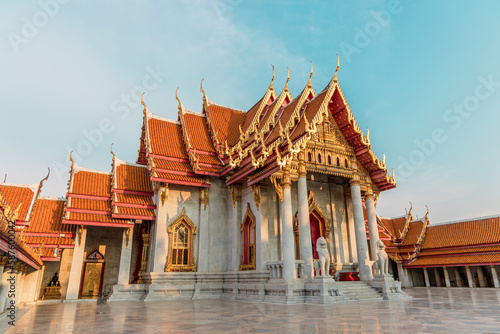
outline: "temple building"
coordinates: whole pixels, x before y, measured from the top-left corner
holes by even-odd
[[[375,212],[377,199],[383,192],[397,187],[394,175],[374,153],[367,133],[362,132],[338,83],[337,68],[327,87],[316,93],[311,84],[312,72],[301,93],[293,97],[288,88],[288,79],[279,95],[274,86],[274,75],[263,95],[247,112],[212,103],[201,85],[202,107],[199,113],[186,109],[178,98],[178,118],[174,121],[152,114],[143,102],[143,118],[137,161],[133,163],[120,160],[111,149],[111,171],[90,170],[71,162],[67,192],[63,198],[39,197],[43,181],[34,186],[0,184],[0,196],[3,215],[0,232],[4,243],[9,222],[15,222],[18,266],[17,271],[26,292],[16,303],[47,299],[77,300],[107,296],[111,300],[144,300],[224,298],[282,303],[332,303],[353,300],[407,298],[401,288],[419,284],[418,276],[425,275],[425,284],[431,285],[427,267],[492,265],[500,264],[496,257],[474,258],[455,263],[442,260],[464,253],[485,253],[500,245],[500,230],[485,223],[479,227],[492,232],[478,233],[474,240],[452,237],[473,226],[453,224],[457,228],[443,234],[442,226],[428,227],[428,218],[414,220],[410,211],[404,218],[380,218]],[[0,289],[0,301],[6,300],[4,281],[10,271],[5,266]],[[439,277],[448,277],[446,269],[440,269]]]

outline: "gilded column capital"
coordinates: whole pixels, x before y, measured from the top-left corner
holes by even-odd
[[[350,179],[349,182],[349,183],[351,187],[354,186],[360,186],[360,180],[356,178],[352,178],[354,179]]]
[[[282,169],[283,173],[283,178],[281,182],[282,186],[282,188],[290,188],[291,186],[290,168],[290,166],[287,166]]]
[[[298,176],[301,177],[306,177],[307,174],[305,162],[305,156],[304,152],[300,152],[298,155]]]
[[[372,189],[368,187],[366,191],[365,192],[365,199],[374,199],[374,194]]]

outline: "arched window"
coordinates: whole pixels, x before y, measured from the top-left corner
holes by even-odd
[[[349,167],[348,162],[348,161],[346,158],[344,162],[345,162],[345,167],[348,168]]]
[[[339,157],[336,158],[337,166],[340,167],[340,161]]]
[[[308,152],[308,161],[311,162],[312,162],[312,156],[311,152]]]
[[[168,259],[165,271],[196,271],[196,267],[194,253],[194,241],[197,229],[189,218],[185,212],[185,208],[183,208],[182,212],[171,224],[168,228],[169,238],[169,248]]]
[[[332,164],[332,160],[330,155],[328,155],[328,164],[331,165]]]
[[[242,239],[242,251],[240,265],[240,270],[256,270],[255,253],[255,249],[256,229],[255,218],[250,209],[250,205],[247,202],[247,210],[245,216],[241,225]]]
[[[318,163],[322,163],[322,159],[321,154],[318,154]]]

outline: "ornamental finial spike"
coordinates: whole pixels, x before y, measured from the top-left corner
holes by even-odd
[[[427,205],[426,206],[427,209],[426,216],[429,214],[429,209]]]
[[[201,81],[200,86],[200,92],[202,92],[205,96],[205,93],[203,89],[202,82],[203,84],[204,77]]]
[[[72,155],[73,151],[71,151],[70,154],[69,159],[71,163],[71,168],[73,168],[74,162],[72,158]]]
[[[177,92],[179,88],[180,87],[177,87],[175,93],[176,100],[178,101],[179,107],[178,105],[179,109],[180,110],[182,105],[181,102],[178,97]]]
[[[50,175],[50,168],[48,168],[48,173],[46,177],[40,181],[40,189],[42,188],[43,184],[44,181],[48,180],[48,179]]]
[[[313,65],[312,61],[310,61],[311,65],[311,70],[307,85],[307,87],[312,87],[311,79],[313,75]]]
[[[273,82],[275,78],[275,68],[273,64],[272,66],[273,70],[273,74],[269,88],[273,90],[274,90]]]
[[[113,162],[115,158],[115,155],[113,151],[113,147],[114,143],[112,143],[110,149],[110,153],[111,153],[113,157]]]
[[[339,71],[340,65],[339,56],[337,53],[337,60],[338,60],[336,69],[335,70],[333,81],[337,82],[338,81],[337,74],[338,69]]]
[[[5,173],[4,179],[3,183],[6,183],[7,175],[7,173]]]
[[[288,71],[287,78],[285,85],[285,90],[288,90],[288,83],[290,76],[289,69],[287,66],[287,73]]]

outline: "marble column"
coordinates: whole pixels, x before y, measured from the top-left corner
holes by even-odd
[[[412,287],[413,285],[413,280],[410,272],[408,268],[405,268],[404,271],[405,271],[405,275],[407,282],[407,287]]]
[[[134,227],[132,227],[127,229],[123,229],[122,234],[122,241],[120,259],[119,265],[118,280],[118,285],[128,285],[130,280],[130,269],[132,250],[133,233]]]
[[[399,280],[404,288],[409,288],[409,286],[407,284],[406,274],[404,269],[403,268],[401,263],[397,263],[397,268],[398,272]]]
[[[258,223],[256,227],[256,270],[267,270],[267,263],[271,258],[270,252],[269,229],[269,202],[267,185],[266,183],[262,183],[257,185],[258,189],[259,208],[256,213],[256,220]]]
[[[463,287],[460,274],[459,269],[459,267],[455,267],[455,276],[457,287]]]
[[[469,266],[464,267],[466,268],[466,273],[468,282],[468,286],[471,288],[474,287],[474,282],[471,271]]]
[[[313,253],[311,241],[311,235],[309,214],[309,210],[307,190],[306,168],[305,166],[304,155],[302,152],[299,156],[298,179],[298,216],[299,232],[300,254],[300,258],[305,261],[304,270],[305,278],[311,280],[313,276]]]
[[[361,191],[359,181],[353,179],[350,181],[351,189],[351,194],[352,200],[355,231],[357,251],[358,263],[360,280],[367,281],[372,279],[371,271],[371,267],[367,265],[366,261],[368,260],[368,249],[364,219],[363,207],[362,206]]]
[[[168,254],[168,246],[169,238],[168,240],[167,219],[168,184],[161,184],[155,196],[155,204],[157,205],[156,214],[156,219],[154,227],[154,241],[151,246],[151,254],[155,255],[150,257],[150,267],[151,271],[156,273],[165,272]]]
[[[498,277],[498,273],[497,273],[495,265],[490,265],[492,277],[493,283],[495,288],[499,288],[500,286],[499,278]]]
[[[428,272],[427,268],[423,268],[425,282],[425,286],[428,287],[432,286],[430,285],[430,281]]]
[[[353,207],[350,188],[348,188],[345,194],[345,203],[347,215],[346,214],[346,219],[348,238],[348,243],[347,243],[349,258],[349,262],[353,263],[357,263],[358,261],[357,253],[356,248],[356,239],[355,226],[353,214]]]
[[[73,253],[67,291],[66,298],[68,300],[74,300],[79,298],[80,283],[82,278],[83,263],[85,254],[85,249],[87,230],[86,226],[82,226],[81,229],[77,228]]]
[[[376,245],[379,240],[379,236],[378,227],[375,210],[374,199],[374,195],[372,189],[369,188],[365,194],[365,200],[367,216],[369,233],[370,239],[370,245],[372,257],[372,261],[377,261],[378,257],[377,256],[377,249]]]
[[[209,225],[208,221],[209,205],[209,188],[200,188],[200,202],[199,211],[198,240],[198,251],[196,259],[197,263],[197,272],[203,273],[204,272],[208,272],[209,264],[208,243],[209,245]]]
[[[435,267],[434,270],[435,278],[436,282],[436,286],[439,287],[441,287],[441,278],[439,272],[439,268]]]
[[[481,266],[479,266],[477,267],[477,271],[480,287],[486,287],[486,283],[483,271]]]
[[[282,186],[283,197],[282,210],[282,245],[283,267],[283,278],[286,280],[296,279],[295,266],[294,234],[293,231],[293,216],[291,198],[291,190],[290,167],[287,166],[282,169],[283,173]]]
[[[2,266],[1,265],[2,270],[1,270],[0,291],[0,314],[4,309],[5,311],[7,293],[9,289],[9,283],[8,279],[10,278],[9,271],[8,267]]]
[[[447,267],[443,267],[444,274],[445,278],[445,283],[447,288],[451,287],[451,285],[448,271]]]

